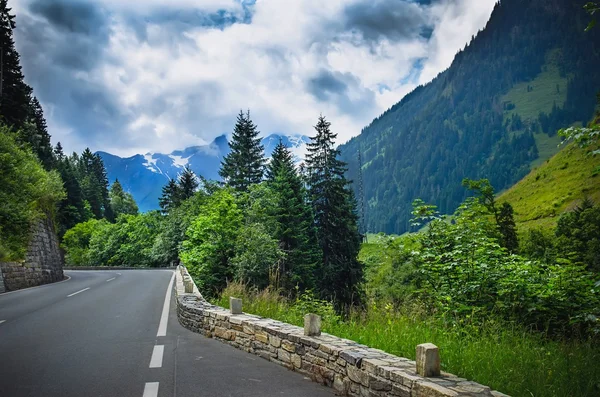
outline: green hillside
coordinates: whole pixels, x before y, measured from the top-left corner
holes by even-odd
[[[600,87],[600,29],[584,32],[589,19],[583,8],[586,0],[553,0],[551,7],[547,1],[504,0],[497,4],[486,27],[455,58],[451,66],[426,85],[417,88],[367,126],[359,135],[340,147],[342,159],[348,163],[350,180],[363,180],[363,189],[360,193],[356,184],[354,194],[366,204],[364,231],[402,234],[408,230],[412,201],[417,198],[436,205],[442,213],[452,213],[469,193],[461,186],[461,180],[487,178],[499,192],[510,187],[557,152],[559,140],[555,132],[568,126],[587,124],[593,117],[596,93]],[[358,160],[361,153],[362,167]]]
[[[534,169],[520,181],[498,197],[498,202],[509,201],[515,210],[515,219],[521,232],[535,227],[551,228],[555,226],[560,214],[575,207],[586,195],[596,202],[600,202],[600,155],[592,156],[591,152],[600,148],[600,142],[584,149],[572,144],[568,145],[540,166]]]

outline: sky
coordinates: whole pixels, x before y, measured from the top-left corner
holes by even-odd
[[[318,115],[326,115],[341,144],[357,134],[375,118],[420,84],[425,84],[450,65],[454,56],[487,23],[496,0],[70,0],[8,0],[16,16],[15,40],[26,80],[42,104],[54,143],[60,141],[67,152],[80,151],[86,147],[123,156],[151,152],[167,153],[177,149],[210,143],[217,135],[231,134],[238,112],[248,108],[263,137],[272,133],[312,135]]]

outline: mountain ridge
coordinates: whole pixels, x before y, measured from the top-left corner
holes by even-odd
[[[187,165],[198,175],[210,180],[220,180],[218,173],[222,159],[230,152],[226,135],[220,135],[207,145],[190,147],[180,150],[175,150],[168,154],[156,153],[137,154],[129,157],[121,157],[102,151],[95,152],[103,159],[109,181],[111,185],[117,178],[124,189],[133,195],[141,211],[146,211],[158,209],[158,199],[162,193],[162,188],[171,178],[176,178],[181,170]],[[309,141],[308,137],[300,135],[291,135],[271,134],[261,139],[265,150],[265,156],[269,157],[280,139],[285,145],[289,146],[298,159],[303,155],[305,144]]]
[[[488,178],[498,191],[508,188],[527,174],[535,163],[556,153],[556,130],[576,123],[585,124],[591,119],[595,106],[595,92],[600,86],[600,31],[583,32],[590,17],[583,10],[584,1],[572,0],[530,1],[504,0],[497,4],[486,26],[455,58],[450,67],[427,84],[418,87],[364,128],[360,135],[340,146],[343,160],[348,162],[348,177],[356,182],[365,174],[362,193],[357,182],[353,185],[357,198],[364,201],[366,210],[363,231],[401,234],[410,229],[411,204],[414,199],[419,198],[436,205],[445,213],[452,213],[468,194],[461,185],[462,178]],[[536,105],[535,95],[542,95],[552,89],[558,90],[565,99],[563,104],[559,99],[549,108]],[[515,94],[515,87],[524,88]]]

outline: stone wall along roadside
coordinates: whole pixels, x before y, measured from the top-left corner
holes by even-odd
[[[60,252],[58,238],[55,232],[54,225],[50,219],[43,219],[34,224],[32,235],[24,262],[0,262],[0,271],[1,275],[0,280],[3,279],[3,283],[0,287],[0,292],[4,292],[2,288],[3,286],[6,292],[34,286],[60,281],[64,279],[62,258]]]
[[[305,336],[303,328],[255,315],[241,314],[232,315],[228,310],[211,304],[204,299],[194,282],[191,294],[185,292],[184,278],[190,277],[184,267],[179,267],[176,271],[176,293],[178,318],[181,324],[190,330],[219,340],[311,378],[312,380],[333,388],[341,395],[367,397],[393,396],[402,397],[453,397],[464,396],[487,397],[502,397],[506,395],[479,384],[444,372],[438,377],[422,377],[417,374],[415,361],[393,355],[344,339],[323,333],[319,336]]]

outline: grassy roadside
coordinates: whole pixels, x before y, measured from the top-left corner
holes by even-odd
[[[448,324],[441,318],[428,317],[413,310],[409,312],[394,310],[391,306],[377,307],[372,305],[364,312],[355,312],[347,321],[337,317],[327,303],[309,298],[289,302],[271,291],[249,292],[237,283],[229,286],[215,303],[227,308],[229,296],[242,297],[244,305],[244,311],[302,326],[303,314],[309,311],[323,315],[323,328],[325,332],[383,350],[393,354],[414,359],[416,344],[431,342],[440,346],[443,370],[471,379],[513,396],[596,396],[600,394],[600,347],[588,342],[575,342],[549,340],[538,334],[533,334],[515,325],[489,322],[480,328],[467,324]]]

